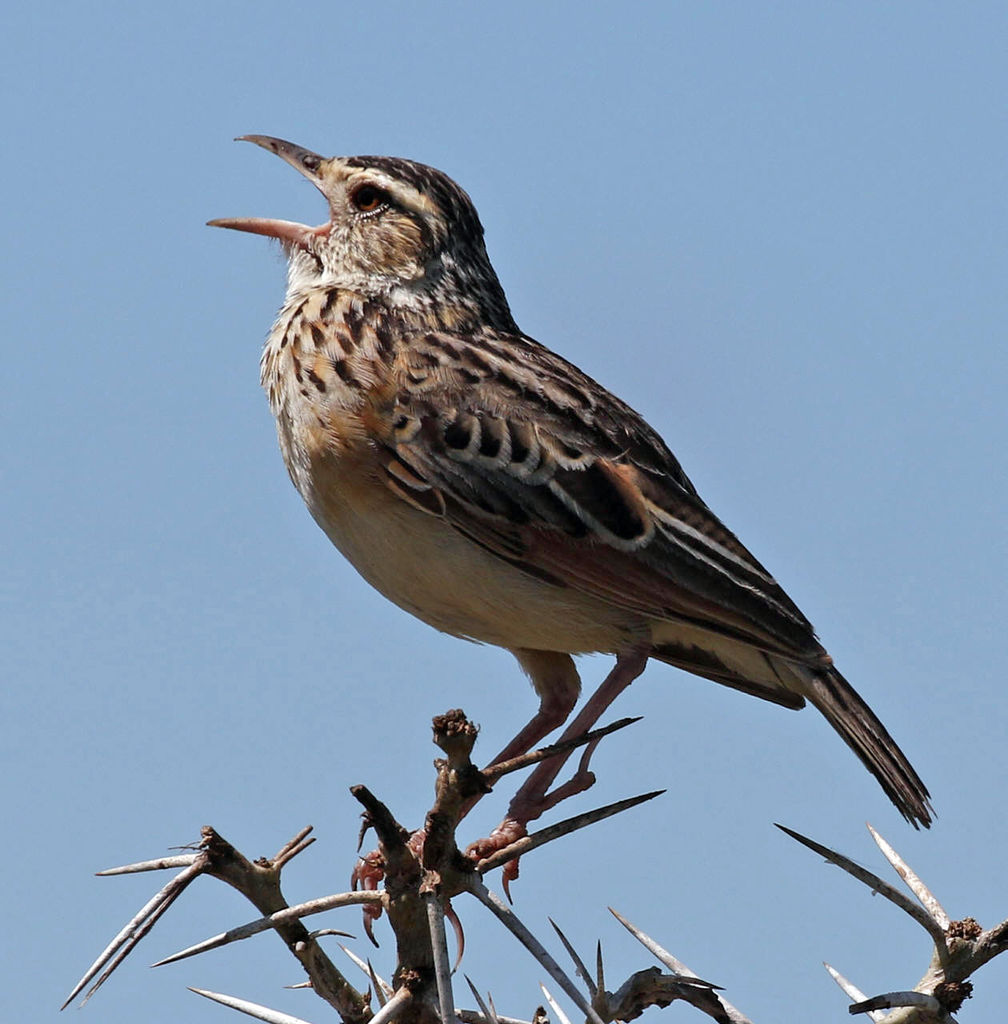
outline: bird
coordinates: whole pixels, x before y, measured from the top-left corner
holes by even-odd
[[[240,136],[283,159],[312,183],[328,203],[329,219],[317,226],[257,217],[221,218],[208,224],[278,239],[288,259],[286,296],[262,350],[260,370],[288,473],[318,525],[364,579],[399,607],[446,634],[507,649],[515,656],[539,698],[538,711],[495,760],[506,760],[530,749],[571,717],[582,687],[574,656],[589,653],[615,655],[615,666],[563,735],[582,736],[652,658],[792,710],[813,704],[872,774],[900,813],[915,827],[930,826],[933,813],[927,788],[879,719],[837,669],[809,621],[765,568],[707,506],[667,445],[643,417],[576,366],[519,330],[485,247],[483,227],[470,196],[445,173],[409,159],[383,156],[325,157],[278,137]],[[509,806],[503,843],[564,795],[589,786],[588,751],[574,781],[547,794],[560,767],[542,763]]]

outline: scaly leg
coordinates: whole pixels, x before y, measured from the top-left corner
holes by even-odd
[[[587,767],[595,746],[594,742],[586,748],[573,777],[549,793],[549,789],[572,752],[560,754],[539,764],[512,799],[504,819],[488,838],[472,844],[467,852],[478,859],[484,858],[527,834],[527,825],[564,799],[588,789],[596,779]],[[645,648],[633,648],[618,655],[616,665],[560,737],[561,741],[578,737],[593,728],[601,716],[613,702],[645,669],[649,651]],[[506,879],[517,875],[516,863],[512,862],[505,874]],[[510,751],[512,743],[505,752]]]
[[[580,678],[572,658],[567,653],[514,648],[511,652],[529,678],[540,699],[540,707],[535,715],[490,763],[495,764],[523,754],[532,749],[551,732],[563,725],[575,707],[581,688]]]

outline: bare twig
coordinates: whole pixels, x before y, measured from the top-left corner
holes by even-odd
[[[541,982],[539,987],[556,1016],[560,1024],[571,1024],[570,1020],[550,993]]]
[[[456,1009],[456,1017],[465,1024],[534,1024],[534,1022],[527,1021],[520,1019],[499,1015],[491,1008],[492,1017],[480,1012],[461,1009]]]
[[[488,1008],[487,1003],[483,1000],[471,979],[467,975],[465,979],[486,1021],[490,1022],[490,1024],[500,1024],[500,1021],[496,1013],[495,1009]]]
[[[476,865],[476,870],[481,876],[551,841],[643,803],[663,794],[665,790],[659,790],[623,800],[580,814],[517,840],[506,847],[479,861]]]
[[[272,866],[277,869],[282,867],[310,845],[315,842],[315,837],[307,838],[313,829],[309,824],[283,846],[272,859]]]
[[[103,968],[106,968],[84,998],[84,1003],[89,999],[150,930],[157,921],[192,881],[207,869],[206,859],[197,855],[196,859],[153,896],[122,929],[102,952],[74,988],[61,1008],[65,1008]]]
[[[386,1024],[397,1019],[412,1000],[412,995],[407,988],[403,987],[398,989],[379,1011],[371,1019],[369,1024]]]
[[[189,990],[208,999],[237,1010],[269,1024],[310,1024],[300,1018],[242,999],[196,988],[190,987]]]
[[[1008,949],[1008,919],[998,925],[982,933],[976,940],[975,954],[979,966]]]
[[[835,982],[853,1002],[863,1002],[868,998],[866,994],[837,971],[829,964],[824,962],[824,966]],[[876,1023],[884,1020],[885,1014],[879,1011],[867,1011],[871,1020]]]
[[[907,885],[930,916],[942,930],[943,934],[947,931],[951,922],[949,916],[939,902],[921,880],[892,847],[871,825],[867,824],[869,832],[883,854]]]
[[[886,1009],[906,1008],[911,1007],[924,1009],[942,1021],[956,1023],[939,1000],[932,995],[922,993],[915,991],[897,991],[876,996],[851,1005],[849,1011],[851,1015]]]
[[[951,921],[939,902],[899,854],[869,825],[870,832],[882,852],[920,902],[920,907],[872,873],[839,854],[788,829],[782,829],[794,838],[898,905],[925,927],[934,940],[934,951],[927,971],[914,990],[883,993],[869,998],[829,965],[827,969],[837,983],[854,1002],[848,1009],[852,1014],[869,1013],[873,1020],[889,1024],[931,1024],[935,1021],[955,1023],[952,1015],[972,995],[973,985],[968,979],[981,966],[1008,946],[1008,921],[985,933],[972,917]]]
[[[552,918],[548,919],[574,963],[576,971],[588,988],[590,996],[594,1000],[598,989],[593,978],[574,948],[560,928]]]
[[[776,827],[803,845],[824,857],[828,861],[836,865],[900,908],[926,929],[940,949],[945,945],[945,931],[930,914],[878,876],[846,857],[778,823]]]
[[[96,872],[96,877],[106,877],[118,875],[191,866],[196,860],[199,854],[186,854],[149,860],[103,870]]]
[[[688,1002],[722,1024],[751,1024],[750,1019],[720,995],[717,986],[700,978],[685,965],[646,934],[610,907],[610,912],[661,962],[672,971],[672,975],[663,975],[655,969],[637,972],[610,999],[610,1017],[624,1019],[649,1005],[664,1005],[675,998]]]
[[[443,909],[440,897],[433,891],[426,891],[424,895],[430,932],[440,1012],[442,1024],[454,1024],[454,1008],[451,977],[451,970],[449,966],[447,943],[445,930]]]
[[[681,979],[691,984],[700,986],[715,990],[722,988],[710,982],[703,980],[649,936],[630,922],[613,908],[609,906],[610,913],[643,945],[662,963]]]
[[[598,1015],[577,988],[552,957],[506,904],[488,890],[478,878],[473,877],[470,881],[470,892],[504,924],[541,964],[585,1015],[595,1024],[603,1024]]]
[[[380,1006],[383,1006],[394,990],[383,978],[376,973],[370,961],[365,961],[359,957],[347,947],[340,944],[340,948],[359,969],[368,976]]]
[[[160,960],[150,966],[157,967],[164,966],[252,936],[284,924],[338,907],[381,904],[384,899],[383,893],[373,890],[330,895],[289,907],[212,937]]]
[[[376,830],[381,848],[367,882],[373,885],[384,876],[384,888],[336,894],[289,907],[279,886],[280,869],[314,841],[308,826],[283,845],[274,858],[250,861],[207,827],[197,853],[140,862],[102,872],[113,875],[175,867],[182,869],[116,936],[71,994],[68,1003],[93,982],[89,998],[192,880],[203,872],[228,883],[258,907],[262,917],[158,961],[162,965],[273,929],[303,965],[310,980],[304,983],[338,1010],[345,1024],[388,1024],[398,1019],[428,1023],[433,1019],[435,982],[441,1024],[526,1024],[497,1014],[491,997],[483,999],[469,981],[481,1012],[454,1009],[444,921],[447,915],[461,931],[449,900],[466,891],[487,907],[533,955],[591,1023],[632,1019],[648,1008],[685,1000],[719,1024],[751,1024],[746,1017],[718,994],[717,986],[700,978],[654,940],[613,910],[613,914],[670,974],[654,966],[634,973],[613,993],[606,991],[601,942],[597,947],[594,977],[560,928],[550,921],[591,996],[589,1000],[508,906],[485,887],[481,875],[536,848],[659,795],[652,792],[582,814],[527,836],[475,865],[457,849],[457,825],[486,788],[486,781],[582,745],[587,756],[599,738],[632,722],[628,720],[489,769],[486,777],[471,764],[476,729],[458,709],[435,719],[435,740],[447,756],[437,762],[436,797],[422,831],[410,836],[385,804],[360,785],[351,790],[366,809],[366,821]],[[953,923],[932,893],[886,841],[871,828],[872,837],[921,904],[843,856],[781,825],[782,830],[895,903],[927,929],[937,950],[927,973],[913,992],[891,992],[869,998],[832,968],[826,968],[854,1003],[851,1010],[888,1024],[920,1024],[947,1021],[973,989],[967,978],[977,967],[1008,948],[1008,920],[985,932],[971,917]],[[398,945],[394,988],[378,976],[370,963],[341,947],[367,976],[380,1008],[372,1016],[371,999],[351,987],[328,958],[317,940],[325,936],[347,934],[328,927],[308,932],[301,919],[337,907],[354,905],[386,910]],[[246,1001],[193,990],[272,1024],[297,1024],[297,1018]],[[568,1024],[563,1011],[546,988],[542,990],[555,1024]],[[547,1021],[546,1010],[538,1009],[534,1021]]]
[[[491,764],[482,770],[482,774],[489,785],[493,785],[497,780],[505,775],[548,759],[581,746],[597,742],[608,735],[640,721],[642,716],[624,718],[604,727],[589,731],[573,738],[531,751],[508,760]]]

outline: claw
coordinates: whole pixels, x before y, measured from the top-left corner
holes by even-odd
[[[372,826],[372,822],[368,814],[366,813],[361,815],[362,821],[358,837],[358,842],[357,847],[358,853],[362,847],[365,837],[368,831]]]
[[[508,816],[486,838],[475,841],[466,850],[467,856],[478,862],[504,849],[528,834],[525,824]],[[505,865],[502,877],[503,888],[509,902],[513,902],[509,889],[510,883],[519,877],[518,857]]]
[[[374,850],[363,856],[359,857],[351,876],[351,887],[353,891],[360,889],[367,891],[376,891],[379,883],[384,879],[384,859],[378,850]],[[382,911],[380,905],[362,907],[362,922],[366,935],[375,947],[379,945],[373,934],[373,923],[381,917]]]
[[[408,848],[418,861],[422,863],[423,850],[426,834],[425,830],[421,828],[412,833],[407,843]]]
[[[385,860],[380,850],[375,849],[364,855],[359,856],[351,875],[351,891],[363,890],[368,891],[376,891],[385,876]],[[377,949],[379,945],[373,934],[373,923],[383,915],[381,905],[366,905],[362,910],[363,927],[368,938]],[[420,861],[426,833],[421,829],[411,835],[407,845],[412,854]],[[370,819],[365,816],[360,836],[361,842],[370,824]]]
[[[509,903],[513,904],[513,899],[510,893],[510,883],[518,879],[519,875],[519,859],[516,858],[506,864],[502,872],[502,886]]]
[[[351,882],[352,890],[355,891],[359,888],[363,890],[376,890],[379,882],[384,879],[384,860],[379,850],[374,850],[358,859],[351,876]]]
[[[455,962],[452,968],[452,973],[455,973],[461,962],[464,954],[465,942],[464,932],[460,921],[451,906],[450,901],[446,900],[444,907],[444,913],[447,920],[451,923],[456,940],[457,946],[457,954]]]
[[[365,932],[369,940],[376,948],[380,948],[378,943],[373,934],[373,923],[381,914],[381,910],[379,907],[376,912],[372,907],[364,907],[362,911],[362,921]]]

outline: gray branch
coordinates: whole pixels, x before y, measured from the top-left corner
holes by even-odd
[[[173,868],[182,869],[139,910],[102,952],[70,994],[67,1004],[88,987],[86,1002],[196,878],[206,874],[230,885],[252,902],[262,916],[158,961],[163,966],[272,929],[304,968],[311,989],[337,1011],[344,1024],[526,1024],[521,1019],[499,1015],[489,994],[484,999],[469,981],[479,1010],[456,1009],[444,924],[453,923],[460,960],[465,942],[452,900],[474,899],[501,920],[591,1024],[633,1020],[647,1009],[684,1001],[717,1024],[753,1024],[710,982],[699,977],[656,941],[614,910],[614,916],[660,965],[637,970],[612,991],[607,988],[600,942],[593,973],[558,926],[550,922],[574,965],[574,975],[568,975],[526,923],[484,885],[484,876],[496,868],[659,795],[653,792],[586,812],[522,838],[477,863],[461,851],[456,837],[459,825],[473,805],[510,773],[587,745],[631,723],[630,719],[481,771],[470,760],[478,732],[459,709],[434,719],[434,740],[446,756],[436,762],[435,798],[421,832],[410,835],[381,800],[362,785],[350,790],[365,809],[365,827],[375,829],[379,849],[361,859],[354,875],[362,890],[340,893],[289,906],[280,891],[281,870],[314,841],[309,826],[293,837],[273,857],[250,861],[208,826],[193,853],[148,860],[99,873],[108,876]],[[867,995],[830,966],[826,968],[851,1001],[850,1011],[887,1024],[948,1024],[973,989],[968,979],[986,962],[1008,949],[1008,920],[985,931],[971,917],[953,922],[931,890],[874,829],[871,836],[909,891],[910,896],[848,858],[796,832],[779,826],[799,843],[821,855],[896,906],[927,931],[934,948],[926,974],[913,989]],[[347,934],[328,926],[309,932],[303,918],[351,906],[361,906],[369,938],[373,921],[386,913],[396,941],[395,968],[387,983],[366,960],[341,947],[368,978],[369,992],[361,993],[350,984],[321,948],[320,938]],[[234,997],[193,991],[272,1024],[303,1024],[298,1018]],[[550,991],[542,990],[556,1023],[566,1024],[568,1018]],[[533,1023],[549,1020],[542,1006],[533,1015]]]
[[[869,825],[869,831],[882,853],[916,898],[916,903],[871,872],[838,853],[783,826],[778,826],[798,842],[820,854],[861,882],[873,892],[878,892],[924,927],[933,940],[931,961],[924,975],[912,990],[890,992],[868,997],[832,967],[825,965],[833,978],[853,1001],[849,1008],[852,1014],[867,1013],[872,1020],[893,1024],[949,1024],[965,1000],[972,994],[973,986],[969,979],[976,971],[1008,946],[1008,920],[985,931],[971,916],[954,922],[930,890],[889,843]]]

